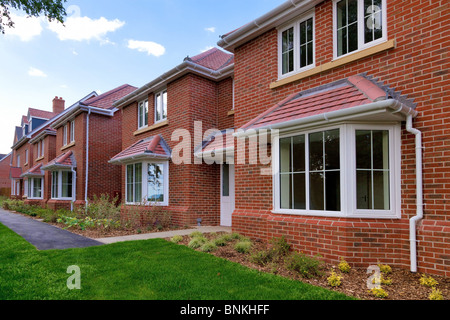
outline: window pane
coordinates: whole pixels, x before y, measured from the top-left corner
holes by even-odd
[[[143,120],[144,126],[147,126],[148,124],[148,101],[145,101],[144,104],[144,116],[143,114],[144,118]]]
[[[373,194],[374,202],[374,210],[390,210],[390,201],[389,172],[385,171],[375,171],[373,174],[373,188],[374,196]]]
[[[371,131],[366,131],[362,130],[360,131],[356,131],[356,155],[357,169],[371,169],[372,165],[371,152]]]
[[[138,124],[139,128],[143,127],[143,120],[144,116],[143,115],[144,113],[143,108],[143,104],[141,103],[139,103],[138,112]]]
[[[292,175],[290,174],[281,174],[280,177],[280,207],[283,209],[292,209],[292,181],[291,179]]]
[[[58,198],[58,172],[52,172],[52,198]]]
[[[164,202],[164,180],[163,178],[164,174],[164,170],[163,165],[159,164],[148,164],[148,200],[152,202]]]
[[[295,29],[291,28],[282,33],[282,73],[284,74],[290,72],[294,70],[294,51],[293,53],[294,47],[294,30]]]
[[[323,158],[323,147],[324,149],[323,142],[323,132],[318,132],[320,133],[314,133],[309,135],[309,150],[310,170],[313,171],[322,170],[324,169]]]
[[[382,0],[364,0],[364,21],[365,43],[367,43],[376,40],[382,37]]]
[[[300,47],[300,67],[304,67],[308,65],[307,63],[308,61],[308,49],[306,44]]]
[[[358,15],[358,0],[347,0],[348,6],[348,19],[347,23],[350,24],[357,21]]]
[[[340,172],[338,171],[325,172],[326,180],[325,184],[326,188],[326,211],[341,211],[340,198]]]
[[[163,119],[166,119],[167,117],[167,94],[166,90],[163,94],[163,106],[162,115]]]
[[[140,163],[136,164],[135,163],[134,172],[134,202],[139,203],[142,201],[142,164]]]
[[[338,45],[337,52],[338,56],[340,56],[345,54],[348,52],[347,47],[347,29],[345,28],[338,30],[337,41],[337,47]]]
[[[313,48],[313,44],[311,41],[307,46],[307,60],[306,64],[309,65],[313,64],[313,55],[314,57]]]
[[[323,173],[311,173],[310,176],[310,209],[313,210],[324,210],[324,177]]]
[[[134,196],[134,188],[133,190],[134,184],[134,165],[128,165],[126,175],[127,173],[127,195],[126,202],[131,203],[135,202],[134,199],[133,194]]]
[[[304,173],[295,173],[297,174],[293,174],[294,194],[294,209],[305,210],[306,208],[306,177]]]
[[[291,160],[291,138],[283,138],[285,139],[280,139],[280,172],[283,173],[291,172],[292,171]]]
[[[32,197],[37,198],[41,198],[42,196],[42,179],[36,178],[34,179],[33,180],[33,184]]]
[[[72,172],[64,171],[62,173],[62,193],[61,197],[64,198],[71,198],[72,196]]]
[[[293,150],[293,172],[303,172],[306,170],[305,165],[305,137],[306,136],[303,135],[299,136],[293,137],[293,146],[292,144]]]
[[[357,209],[372,209],[372,185],[371,170],[366,170],[364,171],[357,171]]]
[[[230,184],[229,186],[230,177],[229,173],[230,173],[228,164],[223,164],[222,167],[223,167],[222,172],[223,170],[222,181],[222,196],[227,197],[231,196],[230,195]]]
[[[358,27],[357,23],[356,23],[349,25],[348,30],[348,36],[347,34],[348,40],[348,52],[352,52],[356,50],[358,50]]]
[[[347,2],[348,1],[344,0],[337,3],[337,27],[340,28],[341,28],[347,25]]]
[[[373,169],[380,169],[389,170],[389,131],[373,131]]]
[[[155,120],[156,122],[162,120],[161,102],[161,94],[157,94],[156,96],[155,103]]]
[[[324,133],[325,145],[325,159],[326,165],[325,169],[328,170],[340,169],[340,143],[339,130],[333,130],[331,131],[327,131]]]

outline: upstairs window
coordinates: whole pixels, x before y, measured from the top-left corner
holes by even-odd
[[[339,57],[358,50],[361,50],[386,40],[386,0],[335,0],[334,5],[335,47],[335,57]]]
[[[155,97],[155,122],[163,121],[167,119],[167,90],[164,90],[164,91],[157,93]]]
[[[73,121],[75,120],[71,121],[70,126],[70,141],[71,143],[75,142],[75,121]]]
[[[315,62],[314,41],[315,37],[314,32],[314,14],[310,14],[279,30],[279,70],[280,76],[284,76],[307,69],[314,66]]]
[[[63,129],[63,146],[66,146],[68,143],[68,124],[66,124]]]
[[[148,100],[144,100],[146,101],[141,101],[138,105],[138,128],[140,129],[148,126]]]

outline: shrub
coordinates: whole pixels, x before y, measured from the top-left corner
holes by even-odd
[[[286,266],[289,270],[296,271],[302,276],[306,278],[311,278],[315,276],[319,276],[322,274],[321,269],[324,263],[316,257],[310,257],[302,253],[295,252],[287,257],[285,260]]]
[[[282,238],[274,238],[271,240],[272,250],[275,257],[283,257],[289,254],[290,250],[290,246],[287,242],[284,236],[280,237]]]
[[[225,246],[229,240],[228,240],[223,236],[222,236],[215,238],[213,241],[213,243],[217,246]]]
[[[331,273],[331,275],[327,278],[328,284],[332,287],[339,287],[341,284],[342,277],[332,270]]]
[[[387,298],[388,296],[388,294],[384,289],[380,288],[374,288],[369,291],[376,297],[381,298]]]
[[[379,267],[381,272],[385,274],[388,274],[392,272],[392,270],[390,266],[388,265],[386,265],[378,264],[378,268]]]
[[[420,284],[424,286],[430,287],[434,287],[438,285],[438,283],[435,279],[430,276],[428,277],[424,274],[423,274],[420,280]]]
[[[242,253],[248,253],[252,245],[252,243],[248,240],[242,240],[244,241],[240,241],[235,244],[234,248],[237,252]]]
[[[372,281],[373,284],[375,284],[379,283],[381,285],[391,285],[392,283],[392,279],[388,278],[384,278],[381,274],[379,278],[375,276]]]
[[[178,244],[179,243],[183,240],[183,236],[179,235],[175,235],[177,236],[173,236],[171,239],[171,242]]]
[[[192,238],[199,237],[203,237],[203,233],[202,233],[199,231],[195,231],[191,233],[190,236]]]
[[[207,242],[207,239],[203,237],[198,236],[193,238],[191,238],[193,239],[189,242],[188,247],[192,249],[197,249],[201,247],[201,246]]]
[[[217,249],[217,246],[212,242],[208,242],[204,243],[200,248],[200,251],[205,252],[211,252]]]
[[[273,262],[272,261],[274,257],[274,251],[270,249],[266,249],[268,250],[264,250],[258,251],[254,253],[250,256],[250,261],[258,265],[263,266],[271,262]]]
[[[443,296],[441,291],[436,288],[433,287],[432,291],[429,296],[429,300],[443,300]]]
[[[338,266],[339,270],[344,273],[349,273],[351,269],[350,265],[342,258],[341,257],[341,261]]]

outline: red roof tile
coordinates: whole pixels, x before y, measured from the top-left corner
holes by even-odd
[[[388,94],[376,84],[363,76],[353,76],[349,78],[334,83],[291,95],[284,100],[277,104],[243,126],[243,129],[255,129],[281,123],[327,113],[339,110],[361,106],[377,101],[388,99]]]
[[[225,130],[212,136],[210,138],[203,142],[202,151],[203,153],[206,152],[220,151],[227,148],[234,148],[234,138],[233,136],[234,130]]]
[[[42,163],[35,166],[29,170],[25,173],[21,175],[22,177],[37,176],[44,176],[44,172],[41,170],[42,164]]]
[[[126,84],[119,87],[109,91],[96,97],[91,98],[83,102],[84,105],[89,106],[105,109],[113,109],[113,103],[136,90],[138,88]]]
[[[159,135],[145,139],[141,140],[135,143],[121,152],[117,155],[112,158],[110,162],[119,162],[133,157],[144,156],[159,158],[170,158],[170,151],[166,143],[163,138]]]
[[[68,152],[62,154],[58,156],[58,157],[51,161],[49,163],[42,167],[42,170],[47,170],[45,171],[51,170],[55,168],[67,168],[76,167],[76,163],[74,155],[72,151],[68,151]]]
[[[200,54],[193,57],[188,57],[187,59],[192,62],[212,70],[217,71],[221,69],[234,63],[234,58],[233,54],[227,53],[221,50],[216,48],[211,49],[206,51]]]
[[[57,113],[55,113],[48,111],[41,110],[37,109],[29,108],[28,115],[28,117],[33,117],[45,119],[47,120],[51,119],[57,115]]]

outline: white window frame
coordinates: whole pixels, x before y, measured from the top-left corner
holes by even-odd
[[[315,12],[314,10],[305,14],[293,21],[288,24],[284,25],[278,29],[278,75],[279,79],[291,76],[298,73],[306,71],[315,67],[316,65],[316,35]],[[312,19],[313,27],[313,63],[304,67],[300,67],[300,24],[310,19]],[[282,53],[282,36],[283,32],[291,28],[295,29],[294,30],[294,70],[290,72],[283,74]]]
[[[64,200],[68,201],[69,200],[73,200],[75,197],[76,192],[75,173],[69,170],[55,170],[57,171],[52,171],[52,175],[51,182],[52,183],[51,188],[51,199],[56,200]],[[63,172],[68,172],[72,174],[72,197],[61,197],[62,193],[62,180]],[[54,190],[53,181],[54,183],[53,177],[56,172],[57,174],[58,184],[57,197],[54,197],[53,190]]]
[[[63,130],[63,146],[64,146],[68,145],[68,124],[65,124]]]
[[[358,0],[358,49],[354,51],[338,56],[338,48],[337,25],[337,3],[343,0],[333,0],[333,54],[334,60],[347,56],[366,49],[382,43],[388,41],[387,16],[387,5],[386,0],[382,0],[382,28],[383,36],[379,39],[370,42],[366,44],[364,42],[364,0]]]
[[[168,115],[167,113],[168,111],[167,100],[165,105],[164,103],[164,94],[168,97],[167,89],[165,89],[160,91],[155,94],[154,105],[154,123],[157,123],[162,122],[167,120]],[[157,120],[157,116],[158,112],[159,111],[161,115],[161,119]],[[164,118],[164,116],[163,111],[166,110],[166,114]]]
[[[134,165],[135,163],[128,164],[125,168],[125,200],[127,205],[135,205],[146,204],[164,207],[165,206],[169,206],[169,161],[160,161],[156,160],[154,161],[145,161],[141,163],[142,165],[141,180],[142,178],[142,189],[141,187],[142,192],[141,196],[142,196],[141,202],[128,202],[127,196],[128,192],[128,183],[127,185],[128,177],[127,166],[130,165]],[[148,177],[147,172],[149,164],[162,164],[164,172],[164,202],[152,202],[148,200]]]
[[[20,155],[17,155],[17,160],[16,158],[17,166],[17,167],[21,167]]]
[[[44,140],[41,140],[41,150],[40,157],[44,157],[45,155],[45,145]]]
[[[25,151],[25,165],[28,164],[29,152],[27,148]]]
[[[29,178],[28,181],[28,186],[29,190],[28,195],[28,199],[35,200],[41,200],[43,199],[44,187],[44,179],[42,178]],[[41,196],[39,197],[35,197],[34,194],[34,186],[35,180],[41,180]]]
[[[401,219],[401,128],[400,124],[373,124],[344,123],[339,125],[315,128],[274,136],[272,141],[273,153],[272,169],[273,173],[273,213],[280,214],[311,216],[338,217],[375,219],[373,218],[388,219]],[[341,190],[340,194],[341,198],[341,212],[312,210],[280,209],[280,175],[279,171],[280,165],[280,139],[324,131],[332,130],[339,128],[340,130]],[[390,191],[390,210],[357,210],[356,187],[356,164],[355,135],[357,130],[384,130],[389,131]],[[307,202],[309,200],[309,187],[307,178],[306,191]]]
[[[140,129],[148,127],[148,99],[141,101],[138,104],[138,129]],[[139,124],[142,122],[142,125]]]
[[[75,142],[75,122],[73,119],[70,123],[70,141],[71,143]]]
[[[24,187],[24,191],[23,196],[28,198],[29,196],[29,191],[28,193],[29,189],[28,190],[29,186],[29,183],[28,179],[24,179],[24,184],[23,182]]]
[[[37,158],[35,159],[39,159],[41,156],[41,145],[42,141],[40,141],[36,144],[37,148]]]

